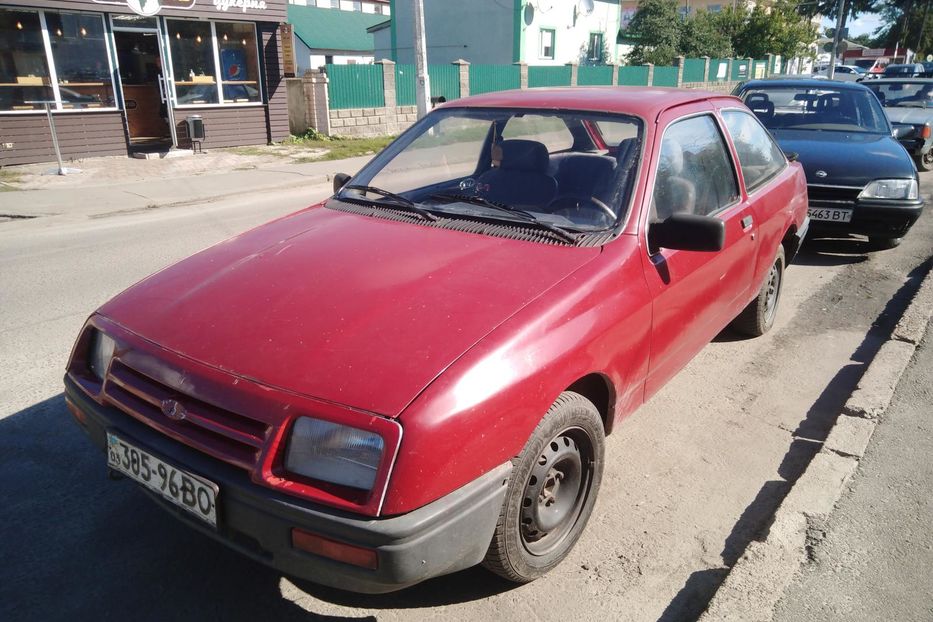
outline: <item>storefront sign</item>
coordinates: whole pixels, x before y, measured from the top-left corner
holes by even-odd
[[[296,69],[293,34],[293,28],[291,24],[283,23],[279,25],[279,36],[281,41],[283,58],[283,72],[286,77],[294,77],[296,73]]]
[[[170,9],[190,9],[194,7],[197,0],[92,0],[96,3],[101,4],[126,6],[135,13],[144,16],[153,16],[159,13],[163,8]],[[268,8],[266,0],[213,0],[213,6],[218,12],[239,11],[245,13],[249,11],[264,11]]]
[[[240,9],[244,14],[249,10],[266,10],[267,6],[265,0],[213,0],[213,4],[216,9],[220,11],[226,11],[229,9]]]

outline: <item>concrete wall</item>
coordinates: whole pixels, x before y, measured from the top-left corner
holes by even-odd
[[[417,113],[416,106],[396,106],[392,108],[366,108],[331,110],[330,115],[331,134],[336,136],[355,137],[366,137],[396,135],[411,126],[417,119]],[[394,114],[389,113],[394,109]]]

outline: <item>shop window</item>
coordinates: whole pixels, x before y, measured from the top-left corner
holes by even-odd
[[[45,107],[41,104],[31,102],[54,99],[51,86],[47,59],[42,36],[42,28],[38,12],[0,9],[0,111],[38,110]]]
[[[45,17],[62,106],[65,109],[109,108],[114,106],[113,82],[105,37],[103,20],[100,15],[73,13],[58,13],[46,11]]]
[[[542,59],[554,59],[554,48],[555,30],[551,29],[540,29],[540,42],[539,57]]]
[[[255,25],[251,23],[215,22],[215,26],[221,67],[221,83],[224,103],[261,102],[258,54]]]
[[[169,34],[171,59],[176,93],[176,101],[178,105],[195,104],[218,104],[218,89],[212,30],[210,22],[182,20],[166,20]]]

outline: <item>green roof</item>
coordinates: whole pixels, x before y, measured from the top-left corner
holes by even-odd
[[[367,28],[386,20],[386,15],[288,4],[288,22],[293,25],[295,34],[308,47],[314,49],[366,52],[374,52],[374,42],[372,34],[367,32]]]

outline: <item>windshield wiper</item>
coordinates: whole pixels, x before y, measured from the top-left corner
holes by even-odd
[[[394,193],[377,187],[365,185],[350,185],[345,187],[336,197],[341,200],[361,201],[379,207],[386,207],[399,208],[416,214],[420,216],[424,219],[432,222],[437,220],[437,216],[426,210],[418,206],[412,201],[403,196]],[[377,200],[361,197],[346,196],[345,190],[354,190],[376,194],[388,200]]]
[[[430,198],[452,201],[458,201],[473,204],[518,216],[521,221],[550,232],[564,241],[572,244],[576,242],[576,238],[566,230],[557,226],[540,220],[533,213],[506,204],[492,201],[479,196],[450,193],[434,193]]]

